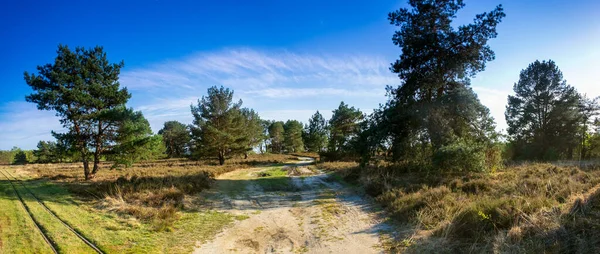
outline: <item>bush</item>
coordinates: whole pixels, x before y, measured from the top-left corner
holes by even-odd
[[[23,165],[28,163],[27,155],[24,151],[20,150],[18,151],[17,151],[14,157],[14,159],[13,164],[18,165]]]
[[[457,142],[443,147],[437,150],[434,154],[433,159],[433,163],[438,169],[452,171],[468,171],[481,172],[486,171],[486,158],[485,149],[481,146],[474,145],[461,142]]]

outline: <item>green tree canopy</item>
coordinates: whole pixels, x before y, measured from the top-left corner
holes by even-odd
[[[323,116],[318,110],[309,120],[309,124],[306,127],[304,132],[305,134],[304,142],[306,147],[308,151],[313,152],[321,152],[326,147],[327,141],[327,135],[328,135],[326,122]]]
[[[329,152],[342,152],[349,149],[350,141],[360,132],[360,123],[364,118],[364,114],[360,110],[353,107],[350,107],[342,101],[337,109],[333,110],[332,118],[329,121],[329,130],[330,134],[328,148]]]
[[[456,17],[456,13],[465,6],[462,0],[411,0],[409,2],[411,9],[403,8],[389,14],[388,18],[390,23],[400,28],[393,36],[392,41],[403,50],[400,58],[392,64],[391,70],[399,76],[403,83],[398,89],[397,95],[410,97],[420,100],[431,100],[435,93],[437,97],[441,97],[446,89],[454,87],[484,69],[486,62],[494,59],[494,53],[487,44],[488,40],[497,36],[496,27],[505,15],[501,5],[497,6],[493,11],[476,15],[473,23],[462,25],[455,29],[452,25],[452,20]]]
[[[92,179],[98,170],[98,164],[102,155],[114,142],[119,123],[123,120],[118,118],[126,103],[131,96],[126,88],[121,88],[118,79],[123,63],[110,63],[101,46],[89,49],[78,47],[73,51],[66,46],[59,45],[54,63],[52,63],[37,67],[37,74],[24,73],[26,83],[33,89],[34,93],[26,96],[26,100],[37,104],[38,109],[55,111],[67,133],[61,134],[54,133],[56,138],[68,143],[80,154],[84,169],[85,179]],[[93,157],[93,167],[90,171],[89,159]]]
[[[284,150],[284,140],[285,134],[284,123],[280,121],[276,121],[271,123],[268,130],[269,134],[271,150],[272,153],[282,153]]]
[[[564,158],[572,158],[574,150],[578,143],[577,138],[578,130],[581,120],[579,96],[574,88],[568,85],[555,62],[549,61],[536,61],[532,63],[525,69],[521,71],[519,81],[513,85],[514,95],[509,95],[505,115],[508,126],[508,131],[515,149],[514,155],[516,159],[525,159],[544,160]]]
[[[37,145],[37,149],[33,151],[33,153],[37,159],[36,160],[37,163],[50,163],[58,161],[60,156],[56,142],[48,141],[39,141]]]
[[[579,147],[578,151],[580,160],[585,160],[599,157],[597,156],[600,143],[597,127],[598,119],[597,117],[600,113],[600,106],[598,102],[600,97],[598,97],[591,99],[584,95],[580,97],[579,109],[581,116],[581,125],[579,129]]]
[[[287,153],[300,152],[304,151],[304,145],[302,137],[303,127],[302,123],[296,120],[288,120],[284,125],[284,149]]]
[[[256,147],[260,145],[266,137],[264,132],[263,123],[258,114],[253,109],[242,108],[241,111],[245,121],[244,126],[245,124],[244,133],[245,138],[244,140],[246,144],[243,152],[246,159],[249,151]]]
[[[23,165],[28,163],[29,161],[27,157],[27,153],[23,150],[19,148],[14,148],[11,150],[14,154],[14,159],[12,163],[12,164],[19,165]]]
[[[189,148],[189,144],[191,139],[190,131],[186,125],[177,121],[168,121],[164,123],[164,127],[157,133],[163,136],[162,137],[164,144],[166,148],[166,152],[169,158],[176,158],[185,156]]]
[[[429,165],[436,165],[438,169],[461,170],[483,170],[490,167],[492,161],[498,162],[499,156],[487,156],[496,153],[493,146],[498,134],[494,131],[494,121],[489,115],[489,110],[481,104],[470,87],[470,78],[485,69],[485,63],[494,59],[494,53],[487,44],[488,40],[497,37],[496,27],[505,15],[501,6],[497,6],[493,11],[476,15],[472,23],[453,27],[452,22],[457,12],[465,6],[462,0],[443,0],[439,1],[419,0],[410,0],[408,8],[403,8],[389,14],[388,18],[391,24],[400,28],[393,35],[393,43],[400,47],[402,52],[399,59],[392,64],[391,70],[399,76],[401,83],[397,88],[388,87],[389,101],[370,118],[373,122],[365,126],[373,138],[361,137],[362,143],[371,147],[358,149],[364,153],[371,153],[385,146],[393,161],[411,164],[426,164],[416,167],[422,169]],[[454,158],[462,158],[459,162]]]
[[[246,119],[240,110],[243,101],[233,102],[233,91],[227,88],[221,86],[220,88],[214,87],[209,88],[207,96],[203,96],[198,102],[197,106],[191,105],[191,111],[194,118],[192,129],[192,135],[195,140],[196,148],[196,156],[204,155],[211,156],[217,156],[221,165],[224,164],[226,157],[236,154],[242,153],[247,147],[248,142],[245,130]]]
[[[122,116],[119,117],[122,121],[118,124],[117,135],[115,139],[115,143],[107,157],[114,162],[113,167],[125,166],[128,167],[138,161],[155,159],[159,158],[164,154],[165,148],[162,140],[162,136],[158,135],[153,135],[149,122],[146,120],[141,111],[135,111],[132,109],[126,109],[121,112]]]

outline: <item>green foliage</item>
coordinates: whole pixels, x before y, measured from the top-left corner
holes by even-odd
[[[124,109],[121,118],[123,119],[118,126],[117,135],[115,139],[116,145],[107,156],[108,159],[114,161],[113,167],[117,167],[122,166],[129,167],[136,161],[158,159],[164,154],[165,149],[161,135],[153,135],[149,123],[144,117],[141,111],[133,111],[133,109]]]
[[[294,120],[288,120],[284,125],[284,149],[287,153],[300,152],[304,152],[304,145],[302,137],[303,130],[303,126],[301,122]]]
[[[123,63],[110,64],[102,47],[87,49],[79,47],[72,51],[66,46],[59,45],[54,63],[38,66],[37,70],[38,74],[30,74],[25,71],[24,78],[27,83],[35,92],[25,97],[28,102],[36,103],[39,110],[53,110],[61,118],[61,122],[67,133],[61,134],[53,133],[58,140],[66,143],[79,153],[83,162],[85,178],[88,179],[94,176],[98,169],[98,163],[103,153],[107,151],[114,140],[119,123],[122,119],[117,118],[119,112],[131,96],[126,88],[121,88],[118,79]],[[90,171],[88,162],[93,156],[93,169]]]
[[[442,147],[436,151],[433,157],[433,164],[441,170],[456,171],[474,171],[476,172],[485,171],[486,167],[486,159],[485,148],[476,144],[471,144],[464,142],[457,142]]]
[[[353,108],[355,107],[350,107],[342,101],[337,109],[333,110],[332,118],[329,121],[329,135],[328,151],[329,153],[340,154],[347,152],[351,149],[350,141],[358,135],[360,130],[360,124],[364,117],[363,113],[358,109]]]
[[[391,70],[400,77],[402,84],[396,88],[388,87],[389,102],[370,116],[369,122],[363,126],[363,132],[358,136],[357,149],[361,154],[363,164],[378,154],[382,154],[384,158],[405,165],[417,165],[420,170],[427,169],[431,166],[444,170],[491,170],[499,165],[492,165],[496,154],[494,148],[498,135],[495,131],[495,124],[487,108],[480,103],[476,95],[469,86],[471,77],[485,69],[485,63],[494,59],[494,53],[487,44],[488,40],[497,36],[496,27],[505,15],[501,6],[496,7],[493,11],[477,15],[473,23],[462,25],[456,28],[451,24],[457,13],[465,4],[461,1],[444,0],[438,1],[415,0],[409,2],[410,9],[406,8],[390,13],[388,18],[392,24],[401,28],[393,35],[393,42],[403,50],[400,59],[392,64]]]
[[[6,164],[4,165],[12,164],[14,161],[15,155],[20,149],[16,147],[14,147],[10,150],[6,151],[0,151],[0,164]]]
[[[241,108],[241,114],[243,115],[245,128],[243,129],[245,138],[243,140],[244,144],[243,151],[246,159],[249,152],[255,147],[261,144],[266,138],[265,132],[263,126],[263,122],[260,118],[258,114],[253,109]]]
[[[273,122],[274,121],[266,120],[261,120],[260,124],[262,128],[262,141],[258,146],[259,149],[261,154],[268,152],[273,152],[271,151],[270,150],[270,141],[269,128]]]
[[[162,137],[164,144],[166,148],[166,153],[169,158],[175,158],[184,157],[188,151],[191,138],[190,131],[186,125],[177,121],[169,121],[164,123],[164,127],[157,133],[163,136]]]
[[[579,159],[586,160],[593,158],[599,158],[600,152],[600,137],[598,127],[599,122],[597,117],[600,113],[600,106],[598,103],[599,97],[592,99],[586,98],[588,97],[584,95],[580,97],[579,109],[581,116],[581,120],[577,136],[578,136],[579,142],[577,152],[579,155]]]
[[[61,156],[60,153],[59,149],[56,143],[57,142],[47,141],[39,141],[37,147],[37,149],[33,151],[33,153],[37,158],[36,163],[50,163],[59,161]]]
[[[536,61],[521,71],[519,82],[514,85],[513,89],[516,94],[508,96],[508,104],[505,115],[509,127],[507,131],[514,147],[514,159],[543,160],[572,159],[574,151],[578,144],[577,137],[582,117],[580,113],[580,103],[579,96],[574,88],[566,84],[561,72],[554,62],[550,61]]]
[[[308,152],[322,152],[326,146],[328,138],[327,139],[328,132],[326,122],[323,116],[322,116],[318,110],[309,120],[309,124],[305,127],[303,140]]]
[[[285,134],[284,123],[280,121],[276,121],[276,122],[271,123],[268,130],[269,134],[271,153],[277,153],[281,154],[284,150],[284,140]]]
[[[25,151],[18,149],[20,150],[17,150],[14,156],[14,159],[13,164],[18,165],[23,165],[28,163],[28,160],[27,155],[25,152]]]
[[[195,144],[195,152],[194,156],[197,158],[202,155],[211,156],[217,156],[221,165],[224,164],[226,157],[246,152],[249,144],[249,138],[245,128],[248,120],[241,111],[242,100],[235,103],[233,101],[233,91],[222,87],[212,87],[208,89],[208,95],[199,100],[197,106],[191,106],[191,110],[194,117],[192,129],[192,134]]]
[[[409,2],[411,9],[403,8],[388,14],[390,23],[400,28],[393,36],[392,41],[403,50],[399,60],[392,64],[392,71],[398,74],[403,83],[399,89],[401,94],[421,100],[430,100],[435,92],[438,97],[442,95],[445,89],[451,87],[458,81],[464,81],[485,68],[485,63],[494,59],[494,53],[487,44],[488,40],[497,36],[496,27],[505,15],[501,5],[497,6],[493,11],[476,15],[473,23],[462,25],[455,29],[452,23],[458,11],[465,6],[462,0],[444,0],[440,1],[418,0],[413,0]]]

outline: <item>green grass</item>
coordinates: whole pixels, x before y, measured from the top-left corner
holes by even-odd
[[[4,178],[0,182],[0,253],[52,253],[51,249],[44,240],[39,232],[35,227],[34,223],[26,214],[25,210],[20,203],[10,184]]]
[[[266,170],[261,172],[264,176],[258,178],[253,181],[265,191],[274,192],[284,192],[297,191],[298,189],[292,182],[291,178],[287,176],[287,171],[281,167],[271,167]]]
[[[42,228],[47,234],[51,241],[55,242],[60,253],[91,253],[94,251],[82,241],[58,220],[45,210],[42,205],[41,205],[20,185],[16,185],[17,189],[23,198],[36,220],[41,224]]]
[[[154,225],[142,222],[132,217],[122,216],[94,207],[93,202],[85,202],[77,199],[69,193],[65,187],[43,180],[27,181],[27,186],[41,199],[46,201],[46,205],[60,217],[102,250],[109,253],[188,253],[192,251],[197,241],[204,241],[213,236],[225,226],[233,221],[233,215],[211,211],[196,212],[183,210],[178,212],[178,218],[166,231],[156,231]],[[71,233],[65,228],[61,229],[58,225],[54,225],[41,211],[41,205],[37,207],[31,202],[36,214],[40,214],[40,219],[48,228],[49,233],[65,253],[91,253],[87,246],[81,246],[81,240],[70,238]],[[13,232],[25,231],[26,227],[20,227]],[[2,201],[7,202],[3,197]],[[2,237],[3,242],[6,237]],[[17,250],[21,250],[20,246]]]
[[[207,188],[216,188],[219,194],[237,195],[244,192],[249,184],[277,192],[295,190],[282,164],[292,159],[286,155],[254,155],[249,160],[233,159],[222,167],[208,161],[166,160],[139,163],[132,167],[119,170],[108,170],[108,164],[101,164],[102,168],[93,180],[84,182],[81,176],[81,164],[36,164],[5,168],[24,180],[26,185],[55,213],[106,253],[190,253],[196,244],[210,239],[233,221],[244,219],[248,216],[239,216],[203,209],[199,202]],[[13,194],[6,189],[6,183],[0,182],[0,249],[0,253],[46,253],[51,251],[17,202]],[[60,251],[68,253],[88,253],[92,251],[55,219],[51,218],[30,196],[26,196],[28,203],[52,239],[56,241]],[[257,164],[266,169],[268,176],[263,177],[247,174],[255,169]],[[214,176],[229,172],[230,177],[214,181]]]

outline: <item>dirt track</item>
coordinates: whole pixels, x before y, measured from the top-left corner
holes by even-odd
[[[380,218],[380,209],[369,200],[351,189],[331,180],[329,176],[319,171],[306,168],[307,162],[284,166],[282,170],[292,171],[303,176],[285,176],[278,178],[261,178],[268,170],[272,170],[276,167],[251,168],[232,172],[220,176],[217,180],[217,187],[205,195],[206,207],[238,215],[239,220],[219,234],[211,242],[199,243],[194,253],[361,253],[380,253],[380,237],[392,228]]]

